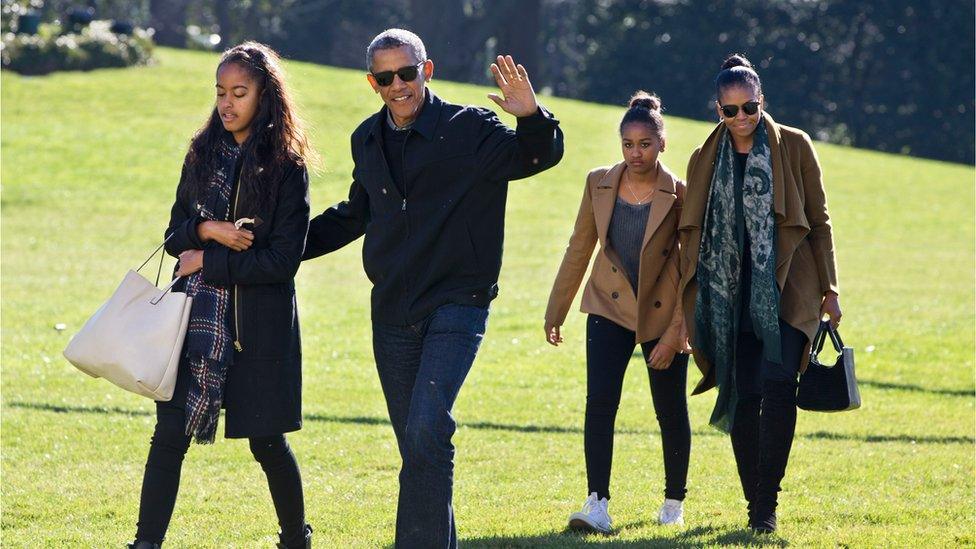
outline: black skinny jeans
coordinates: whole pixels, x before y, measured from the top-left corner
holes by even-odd
[[[767,515],[775,510],[781,481],[784,477],[794,435],[797,415],[796,400],[797,376],[802,354],[807,341],[806,335],[781,319],[779,323],[781,336],[782,363],[767,361],[763,356],[763,345],[752,332],[740,332],[737,341],[735,379],[738,399],[730,435],[741,483],[750,514]]]
[[[609,485],[612,461],[615,416],[620,401],[624,376],[635,346],[635,333],[599,315],[589,314],[587,321],[587,394],[584,436],[584,445],[588,483],[588,493],[596,492],[599,498],[610,498]],[[654,408],[661,431],[665,474],[665,498],[683,500],[685,496],[691,441],[691,432],[685,392],[687,375],[688,355],[676,354],[669,368],[664,370],[647,368]],[[640,344],[646,361],[657,340]]]
[[[142,488],[136,540],[162,544],[174,509],[179,486],[183,460],[190,444],[190,437],[185,434],[185,412],[183,407],[169,402],[157,402],[157,421],[151,441]],[[287,547],[305,547],[305,517],[301,477],[297,462],[283,434],[249,438],[250,450],[265,472],[281,530],[281,538]]]

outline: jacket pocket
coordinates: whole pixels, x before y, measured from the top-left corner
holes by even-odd
[[[801,322],[811,320],[819,317],[822,299],[820,291],[819,273],[815,263],[809,242],[805,238],[795,250],[791,260],[790,270],[784,283],[780,304],[781,308],[781,316],[788,321]]]
[[[464,224],[467,241],[467,250],[468,248],[467,258],[465,261],[465,272],[469,271],[475,273],[481,272],[481,263],[479,259],[477,248],[469,225],[466,223]]]
[[[294,343],[297,339],[298,325],[296,302],[293,291],[288,290],[285,285],[257,285],[246,287],[242,294],[245,298],[245,325],[243,330],[247,338],[243,345],[248,358],[275,359],[286,358],[295,355]]]

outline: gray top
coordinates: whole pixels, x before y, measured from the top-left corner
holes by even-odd
[[[640,253],[649,214],[650,202],[639,205],[632,204],[617,196],[608,232],[609,245],[616,251],[620,258],[632,287],[636,294],[640,263]]]
[[[395,131],[406,131],[412,129],[414,122],[411,122],[402,127],[396,125],[389,110],[387,110],[387,114],[386,121],[389,128]]]

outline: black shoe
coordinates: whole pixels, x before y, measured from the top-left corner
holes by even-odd
[[[131,543],[127,544],[127,549],[161,549],[161,544],[157,543],[153,543],[145,541],[136,540]]]
[[[313,530],[310,525],[306,524],[305,527],[304,541],[300,545],[294,546],[287,546],[282,533],[279,533],[279,542],[277,545],[277,549],[311,549],[312,534]]]
[[[771,534],[775,532],[777,527],[777,522],[775,510],[767,510],[769,511],[760,510],[750,511],[749,527],[757,534]]]

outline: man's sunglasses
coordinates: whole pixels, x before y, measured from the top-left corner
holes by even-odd
[[[414,65],[402,67],[394,71],[384,71],[376,73],[371,73],[379,86],[386,87],[392,84],[396,75],[404,82],[411,82],[417,78],[420,67],[427,61],[422,61]]]
[[[751,116],[756,114],[758,112],[760,104],[757,100],[744,103],[741,107],[742,111],[747,115]],[[736,105],[720,105],[720,108],[723,114],[727,118],[733,118],[739,113],[740,106]]]

